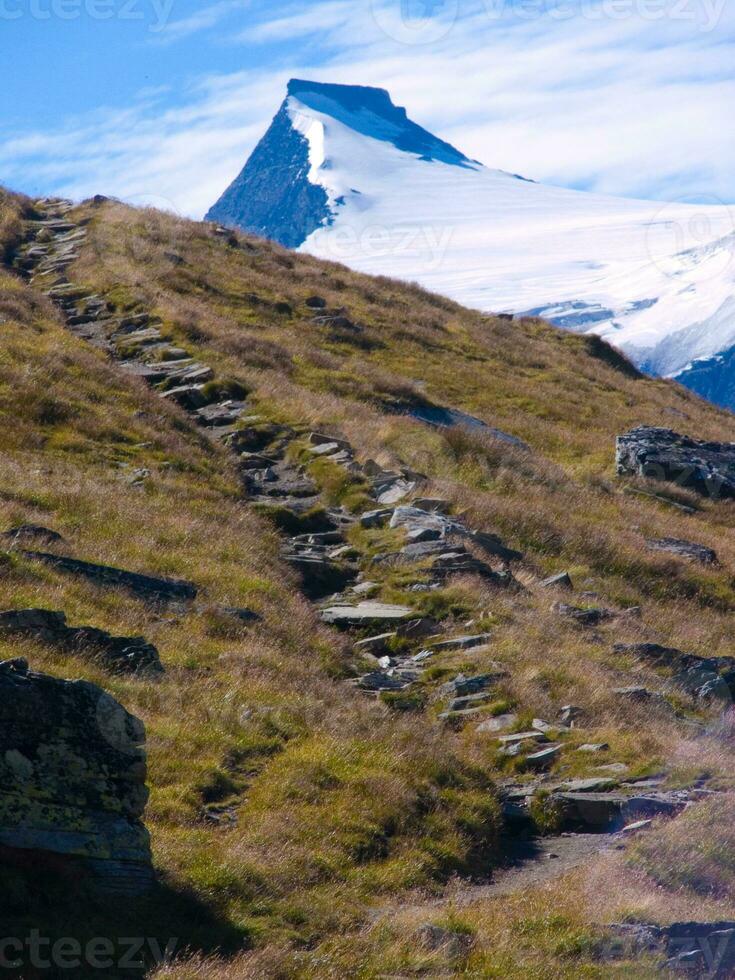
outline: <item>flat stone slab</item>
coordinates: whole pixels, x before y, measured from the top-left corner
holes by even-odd
[[[642,643],[627,644],[621,643],[615,644],[613,649],[617,653],[630,654],[638,658],[661,664],[668,665],[677,662],[686,655],[676,648],[671,648],[655,643],[644,642]]]
[[[515,448],[530,451],[529,446],[521,439],[489,425],[482,420],[463,411],[456,409],[426,403],[398,405],[395,409],[401,414],[405,414],[432,427],[443,428],[453,428],[457,427],[485,432],[494,438]]]
[[[433,642],[429,642],[432,649],[436,651],[457,649],[458,650],[466,650],[487,645],[491,637],[491,633],[482,633],[484,634],[459,636]]]
[[[518,716],[513,713],[506,713],[483,721],[475,730],[479,733],[496,733],[506,731],[518,723]]]
[[[585,779],[583,778],[570,780],[558,786],[561,791],[577,793],[599,792],[605,792],[614,788],[618,784],[615,779],[607,777],[595,777]]]
[[[716,551],[706,546],[680,539],[672,538],[663,538],[661,539],[646,539],[646,545],[649,550],[669,553],[685,559],[707,565],[716,565],[718,561]]]
[[[573,584],[571,578],[567,572],[562,572],[543,580],[540,584],[542,588],[554,588],[573,589]]]
[[[500,679],[507,675],[500,669],[497,673],[487,673],[470,677],[460,674],[451,681],[444,683],[438,690],[444,696],[461,697],[482,692]]]
[[[557,757],[563,751],[563,746],[559,745],[551,745],[527,756],[524,761],[527,767],[533,769],[542,769],[552,764]]]
[[[367,601],[354,606],[342,605],[325,608],[322,612],[322,621],[338,626],[357,626],[385,622],[399,622],[407,619],[416,614],[410,607]]]
[[[499,736],[498,741],[504,745],[516,744],[526,742],[549,742],[547,737],[544,733],[533,730]]]
[[[98,584],[124,587],[142,598],[172,600],[191,600],[197,596],[197,587],[188,581],[156,577],[49,553],[30,551],[20,552],[24,557],[36,560],[55,567],[63,572],[84,577]]]

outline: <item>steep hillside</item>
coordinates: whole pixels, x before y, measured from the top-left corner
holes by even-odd
[[[660,921],[735,918],[725,858],[707,875],[671,876],[677,820],[693,820],[703,790],[719,790],[718,805],[728,806],[732,766],[719,729],[723,700],[692,697],[670,684],[672,671],[617,645],[649,642],[711,658],[732,656],[733,506],[678,487],[615,474],[615,436],[640,424],[669,426],[701,439],[732,440],[732,418],[672,383],[646,379],[601,340],[561,332],[539,320],[487,318],[410,286],[364,276],[259,240],[100,199],[69,209],[4,195],[0,220],[8,268],[0,277],[3,528],[43,526],[64,539],[42,546],[7,537],[2,609],[63,609],[68,620],[154,643],[165,671],[160,677],[118,673],[97,660],[38,639],[1,637],[6,657],[26,656],[36,669],[96,681],[147,724],[151,798],[146,813],[160,883],[148,898],[79,916],[86,896],[61,901],[69,882],[40,883],[15,864],[3,900],[7,935],[22,935],[40,920],[53,935],[87,934],[176,936],[190,956],[156,975],[180,977],[436,975],[441,970],[510,977],[646,974],[634,951],[610,967],[605,926],[626,916]],[[584,776],[633,798],[631,780],[653,777],[659,817],[694,803],[684,816],[647,830],[638,850],[619,851],[608,833],[568,858],[567,875],[492,876],[516,846],[513,798],[531,797],[525,824],[540,855],[562,818],[547,790]],[[450,514],[408,528],[414,542],[431,545],[441,520],[454,522],[455,564],[433,565],[431,549],[401,555],[406,531],[361,517],[386,505],[375,486],[389,470],[388,492]],[[194,601],[152,602],[69,573],[69,566],[31,556],[32,550],[195,584]],[[405,628],[340,630],[327,622],[365,598],[406,609]],[[557,744],[538,775],[528,749],[503,754],[499,735],[533,728],[535,749]],[[713,548],[719,562],[703,564],[649,546],[673,537]],[[327,531],[341,542],[326,561],[318,541],[297,536]],[[315,571],[354,576],[332,589],[315,587]],[[395,632],[382,646],[354,644],[379,632]],[[574,590],[543,580],[567,570]],[[702,823],[705,844],[717,839],[710,813]],[[651,692],[647,700],[618,693],[634,685]],[[386,655],[399,683],[383,683]],[[702,881],[726,880],[702,899]],[[427,426],[421,417],[465,425]]]

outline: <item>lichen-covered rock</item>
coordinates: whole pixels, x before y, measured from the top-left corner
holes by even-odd
[[[641,426],[617,438],[616,463],[618,474],[641,476],[651,479],[672,482],[713,498],[735,498],[735,444],[699,441],[664,428]]]
[[[138,894],[150,886],[153,880],[148,832],[141,820],[147,802],[145,740],[144,725],[99,687],[84,681],[68,681],[31,671],[23,659],[0,662],[0,846],[11,849],[53,855],[56,863],[61,856],[77,862],[97,889],[118,894]]]

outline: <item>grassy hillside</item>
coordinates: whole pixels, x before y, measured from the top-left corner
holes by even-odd
[[[145,637],[158,646],[167,672],[159,682],[113,676],[97,665],[27,641],[0,641],[2,657],[25,655],[38,670],[95,680],[144,720],[148,728],[151,798],[146,817],[162,882],[152,899],[115,911],[129,929],[180,937],[194,958],[159,972],[164,977],[430,975],[459,969],[456,953],[424,949],[412,938],[421,922],[438,921],[472,937],[471,951],[460,959],[468,976],[615,976],[598,954],[599,926],[628,914],[669,918],[701,915],[703,899],[685,876],[671,876],[672,828],[656,829],[635,854],[617,854],[570,878],[502,899],[431,906],[429,900],[486,873],[503,854],[502,820],[495,785],[515,770],[486,732],[438,721],[437,687],[445,678],[500,662],[507,671],[494,711],[514,709],[523,720],[556,717],[562,704],[582,705],[590,719],[578,741],[609,743],[605,759],[626,764],[631,774],[664,771],[672,785],[732,786],[733,767],[718,738],[698,735],[664,709],[620,704],[612,689],[659,680],[612,645],[649,640],[708,656],[733,654],[733,506],[614,476],[614,435],[642,423],[670,426],[699,438],[733,440],[732,417],[668,382],[642,378],[607,346],[530,319],[511,322],[475,314],[414,287],[372,278],[205,225],[109,202],[75,209],[89,236],[69,275],[122,313],[149,312],[161,318],[163,334],[244,390],[260,419],[342,434],[362,458],[427,474],[427,494],[445,497],[474,526],[496,534],[525,557],[514,569],[524,591],[500,590],[468,576],[412,601],[449,625],[473,621],[493,633],[489,652],[447,654],[411,705],[368,699],[354,688],[355,655],[346,636],[324,626],[280,556],[276,527],[244,502],[231,457],[178,410],[68,331],[41,291],[0,270],[0,453],[0,530],[35,523],[58,531],[75,557],[194,581],[201,589],[194,609],[151,607],[125,594],[76,581],[9,549],[2,559],[2,608],[61,608],[72,622]],[[470,412],[529,444],[530,453],[481,433],[432,429],[394,411],[424,401]],[[587,632],[551,611],[553,601],[578,601],[539,587],[541,578],[567,569],[583,602],[615,609],[619,616]],[[721,563],[704,567],[645,550],[644,540],[669,536],[715,547]],[[17,875],[0,904],[13,929],[37,919],[40,895]],[[0,246],[11,259],[31,203],[5,194],[0,203]],[[341,473],[325,463],[311,468],[329,498],[359,509],[367,503]],[[406,601],[405,583],[395,571],[370,569],[383,600]],[[319,324],[304,301],[316,294],[354,326]],[[733,915],[731,882],[706,897],[713,916]],[[249,607],[263,618],[245,627],[220,616],[218,606]],[[578,755],[563,774],[589,775],[601,761]],[[70,929],[79,918],[65,919],[50,902],[44,911],[54,929]],[[682,699],[675,706],[690,720],[702,718],[702,708]],[[363,551],[383,547],[381,536],[365,536]],[[89,928],[112,929],[99,910]],[[231,960],[208,960],[218,947]],[[236,819],[216,822],[222,807]]]

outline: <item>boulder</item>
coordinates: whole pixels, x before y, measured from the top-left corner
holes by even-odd
[[[373,692],[401,690],[407,686],[407,682],[382,670],[371,672],[359,678],[357,684],[360,689]]]
[[[562,725],[569,727],[574,727],[574,723],[580,720],[584,715],[583,709],[577,706],[569,704],[562,707],[559,713],[559,719]]]
[[[376,510],[369,511],[363,514],[360,518],[360,523],[363,528],[370,529],[382,526],[392,517],[393,511],[392,509],[381,508]]]
[[[383,506],[395,504],[409,496],[416,488],[416,483],[399,478],[389,485],[378,494],[376,498],[377,502]]]
[[[612,689],[611,693],[615,698],[637,704],[666,704],[665,698],[659,692],[652,692],[643,686],[634,686]]]
[[[565,826],[595,832],[614,830],[619,829],[635,821],[661,816],[673,816],[685,806],[686,800],[663,794],[646,796],[629,796],[620,791],[599,792],[559,791],[552,794],[553,799],[559,807]]]
[[[391,631],[357,641],[354,646],[356,651],[376,655],[380,653],[387,648],[388,642],[397,636],[396,631]]]
[[[144,725],[102,689],[88,682],[63,680],[31,671],[24,660],[0,662],[0,845],[12,852],[31,852],[57,867],[60,859],[81,870],[100,891],[122,895],[137,895],[148,889],[154,881],[148,834],[141,820],[147,800]]]
[[[714,700],[731,701],[730,689],[726,681],[717,671],[710,668],[703,661],[675,674],[670,682],[672,686],[692,697],[707,700]]]
[[[712,921],[676,922],[663,926],[645,922],[616,923],[608,927],[613,937],[604,945],[603,954],[608,959],[630,959],[642,956],[658,955],[667,958],[664,967],[669,974],[696,977],[705,977],[709,980],[731,980],[735,967],[735,921]]]
[[[642,426],[618,437],[616,449],[616,467],[619,475],[641,476],[649,479],[672,482],[714,499],[735,499],[735,444],[699,441],[665,428]]]

